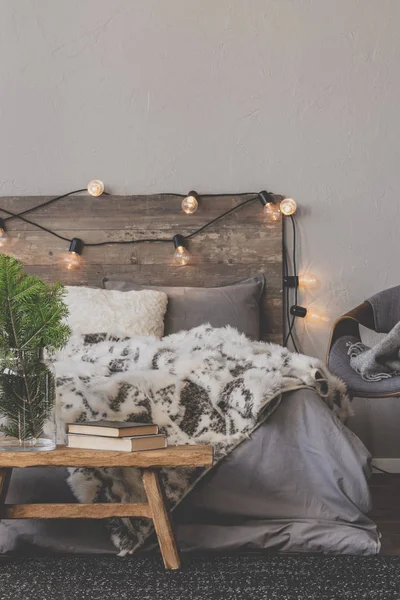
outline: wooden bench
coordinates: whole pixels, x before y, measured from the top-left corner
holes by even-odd
[[[178,569],[181,565],[170,519],[156,470],[162,467],[210,467],[213,463],[213,450],[211,446],[187,445],[185,446],[172,446],[166,449],[136,452],[132,453],[76,449],[59,446],[55,451],[37,452],[0,452],[0,518],[7,519],[93,518],[97,519],[115,517],[145,517],[153,520],[165,567],[169,569]],[[69,504],[5,504],[7,492],[13,468],[40,467],[135,467],[141,469],[143,482],[148,502],[127,504],[123,503]]]

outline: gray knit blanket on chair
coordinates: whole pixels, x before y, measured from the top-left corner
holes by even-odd
[[[381,341],[371,348],[365,345],[361,342],[357,342],[353,344],[348,343],[348,354],[350,357],[350,365],[365,381],[378,381],[400,375],[400,321],[393,328]]]

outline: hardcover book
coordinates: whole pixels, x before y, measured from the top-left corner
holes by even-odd
[[[93,435],[118,438],[123,437],[153,435],[158,434],[159,430],[158,426],[153,424],[147,424],[131,422],[108,421],[103,420],[101,421],[89,421],[81,423],[72,423],[68,424],[68,433],[72,433],[89,435]]]
[[[132,452],[146,450],[162,449],[167,447],[167,440],[165,436],[161,434],[155,435],[139,436],[115,438],[109,437],[79,434],[67,434],[67,443],[68,447],[73,448],[100,450],[107,450],[127,452]]]

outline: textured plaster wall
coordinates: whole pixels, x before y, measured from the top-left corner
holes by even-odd
[[[193,189],[216,192],[269,189],[295,197],[300,206],[298,220],[301,233],[301,265],[321,278],[321,288],[304,298],[331,319],[380,289],[399,283],[398,249],[400,172],[399,165],[400,111],[400,2],[396,0],[204,0],[200,2],[149,0],[0,0],[0,194],[53,194],[83,186],[90,178],[99,177],[116,193],[184,192]],[[302,350],[324,356],[329,328],[328,323],[301,330]]]

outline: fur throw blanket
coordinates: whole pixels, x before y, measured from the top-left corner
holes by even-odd
[[[332,411],[342,420],[352,413],[344,384],[329,373],[318,359],[292,353],[279,345],[251,341],[231,327],[217,329],[205,324],[195,329],[174,334],[161,340],[137,337],[121,340],[112,339],[105,334],[74,337],[55,359],[60,425],[69,422],[102,419],[156,423],[167,436],[169,444],[213,444],[216,463],[229,453],[242,441],[276,408],[284,391],[306,386],[314,388]],[[145,498],[139,474],[136,469],[79,469],[70,469],[69,484],[80,502],[143,502]],[[145,519],[114,519],[109,522],[112,540],[122,555],[133,552],[149,534],[152,525]],[[204,469],[162,469],[160,474],[170,506],[174,508],[204,473]]]

